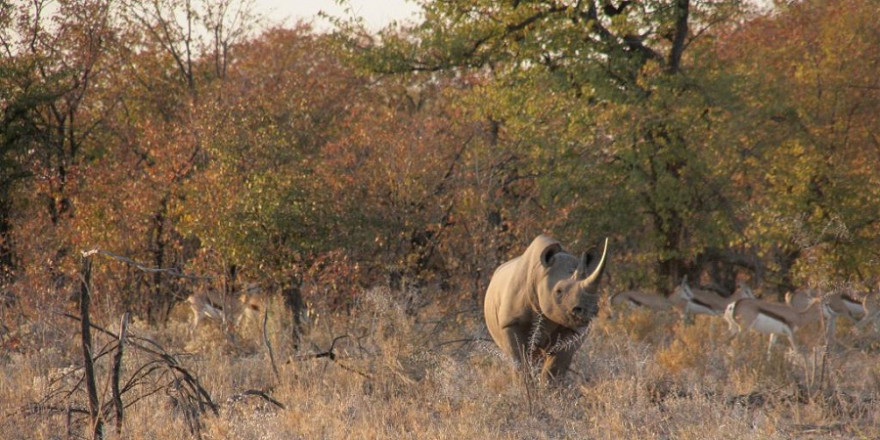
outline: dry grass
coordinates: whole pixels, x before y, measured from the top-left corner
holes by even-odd
[[[134,336],[150,338],[174,355],[183,367],[191,371],[219,405],[219,416],[207,411],[199,417],[202,439],[422,438],[447,439],[675,438],[679,439],[880,438],[880,423],[876,409],[880,393],[880,352],[873,331],[860,332],[842,324],[837,336],[847,344],[832,346],[823,360],[820,350],[809,354],[807,367],[780,342],[768,363],[765,357],[767,337],[747,333],[730,340],[723,321],[701,316],[693,326],[682,326],[675,315],[636,310],[596,320],[565,385],[551,389],[534,389],[517,380],[486,337],[479,310],[429,307],[412,316],[388,290],[376,289],[364,293],[362,301],[346,316],[318,317],[296,351],[279,301],[273,302],[268,326],[279,369],[277,378],[261,341],[258,323],[249,323],[235,338],[209,326],[190,336],[184,311],[176,314],[167,328],[157,329],[135,322],[130,330]],[[66,318],[43,316],[13,329],[6,339],[19,338],[25,343],[14,349],[6,347],[0,359],[0,426],[4,439],[79,438],[87,436],[86,416],[68,409],[86,408],[75,322]],[[154,376],[129,393],[122,438],[141,439],[194,437],[168,377]],[[152,358],[134,348],[126,353],[124,377],[129,377]],[[102,401],[109,404],[109,358],[98,359],[98,378]],[[283,409],[256,395],[242,394],[247,390],[261,390],[284,405]],[[105,437],[119,439],[110,416]],[[147,389],[157,390],[134,402],[134,396]],[[108,345],[110,338],[99,335],[97,347]]]

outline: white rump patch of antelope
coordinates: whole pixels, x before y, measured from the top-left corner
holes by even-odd
[[[730,303],[726,308],[724,316],[728,323],[732,337],[745,329],[750,329],[757,332],[770,335],[767,355],[769,360],[772,348],[778,336],[783,335],[787,337],[793,349],[799,353],[799,349],[795,336],[797,329],[815,322],[821,322],[831,316],[827,305],[819,298],[813,299],[806,308],[799,310],[786,304],[774,303],[756,299],[746,298]]]
[[[677,286],[671,297],[683,304],[684,312],[685,322],[693,322],[693,316],[697,314],[701,314],[713,316],[718,316],[724,313],[728,305],[740,299],[754,299],[755,297],[751,288],[744,281],[738,281],[736,289],[732,295],[728,297],[724,297],[717,293],[708,290],[692,288],[688,283],[687,276],[684,276],[680,285]]]

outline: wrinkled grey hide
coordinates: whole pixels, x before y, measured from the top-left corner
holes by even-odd
[[[600,259],[586,253],[580,258],[565,252],[559,242],[549,237],[542,235],[535,238],[523,254],[501,265],[494,273],[487,290],[484,307],[485,319],[491,336],[503,353],[511,358],[518,367],[524,368],[526,359],[533,365],[541,365],[541,377],[544,382],[560,379],[566,372],[581,341],[581,336],[598,310],[598,285],[606,262],[607,238]]]

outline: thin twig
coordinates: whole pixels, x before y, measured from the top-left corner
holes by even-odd
[[[446,345],[457,344],[457,343],[464,344],[479,342],[493,342],[491,339],[478,337],[476,338],[465,338],[447,341],[441,342],[433,345],[432,350]]]
[[[132,259],[115,254],[111,252],[96,248],[94,249],[82,252],[83,259],[98,254],[103,255],[113,259],[127,263],[144,272],[149,273],[163,273],[182,278],[198,280],[213,280],[213,277],[188,275],[183,273],[178,268],[157,268],[149,267]]]
[[[246,390],[238,394],[234,394],[227,399],[228,402],[236,402],[241,400],[246,397],[250,396],[254,396],[259,397],[267,401],[272,404],[281,409],[285,409],[285,405],[270,396],[266,392],[259,390]]]
[[[301,361],[315,359],[326,358],[328,359],[341,368],[359,375],[367,379],[372,380],[372,377],[366,373],[355,369],[340,362],[342,359],[338,357],[334,350],[336,344],[339,340],[350,337],[346,334],[335,337],[332,341],[329,349],[325,351],[306,355],[297,356],[294,360]]]
[[[201,385],[196,377],[185,368],[179,365],[175,356],[165,351],[153,341],[141,339],[157,348],[149,348],[129,338],[127,344],[134,347],[142,351],[155,356],[160,360],[162,365],[173,373],[177,373],[181,375],[184,381],[196,395],[200,397],[199,403],[207,405],[215,415],[219,415],[219,407],[213,400],[210,395]],[[89,323],[89,327],[95,329],[112,337],[119,338],[116,334],[99,326]],[[60,313],[60,315],[82,322],[82,318],[66,313]]]
[[[98,395],[92,353],[91,327],[89,318],[90,298],[91,256],[84,255],[82,261],[80,289],[81,336],[83,357],[84,375],[88,397],[90,417],[93,429],[93,439],[103,439],[103,422],[100,415],[101,411]]]

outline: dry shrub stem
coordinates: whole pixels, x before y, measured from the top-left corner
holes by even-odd
[[[116,353],[121,353],[120,345],[123,340],[139,352],[147,355],[149,360],[137,367],[124,387],[120,387],[118,398],[114,396],[114,400],[122,401],[122,397],[128,392],[138,388],[147,388],[146,392],[122,407],[126,408],[147,396],[163,391],[169,394],[175,404],[180,407],[188,422],[191,433],[200,437],[200,415],[209,409],[214,415],[219,415],[219,405],[214,402],[210,394],[201,384],[196,375],[180,364],[176,356],[167,352],[155,342],[147,339],[117,335],[106,329],[89,322],[88,327],[117,340]],[[97,386],[95,385],[95,400],[99,412],[96,416],[90,409],[88,413],[92,419],[102,420],[109,416],[110,407],[102,408],[97,397]],[[149,383],[156,383],[158,378],[148,380],[155,373],[162,377],[167,373],[171,375],[171,379],[164,385],[155,388],[149,387]],[[83,318],[67,314],[61,315],[85,323]],[[111,348],[94,357],[93,361],[112,351]],[[39,404],[41,408],[54,408],[50,405]],[[118,404],[115,407],[117,416],[121,415]],[[67,395],[71,394],[79,387],[78,383]],[[121,426],[121,421],[117,420],[117,426]],[[47,397],[44,402],[52,399]],[[91,401],[91,390],[89,400]]]
[[[119,384],[121,376],[122,363],[125,341],[127,337],[129,323],[131,314],[127,312],[125,312],[121,321],[120,330],[116,352],[114,356],[112,383],[112,395],[116,413],[116,426],[117,434],[121,434],[123,425],[124,407]]]
[[[262,323],[262,336],[265,347],[266,345],[267,351],[269,356],[272,369],[277,381],[281,379],[276,363],[274,353],[268,333],[267,328],[269,307],[267,306],[264,311]]]
[[[90,256],[84,256],[82,262],[80,290],[81,336],[83,357],[84,374],[88,396],[90,421],[93,429],[92,436],[95,440],[103,438],[103,422],[100,415],[101,407],[98,397],[97,386],[95,376],[93,359],[90,317],[90,283],[92,262]]]

